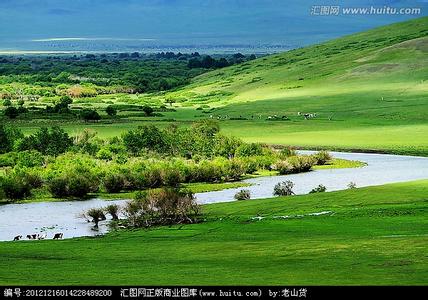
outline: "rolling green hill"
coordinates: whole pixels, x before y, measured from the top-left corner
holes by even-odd
[[[341,38],[325,43],[257,59],[253,61],[207,73],[195,78],[191,84],[165,96],[179,100],[183,106],[209,105],[214,116],[244,117],[249,120],[238,123],[229,121],[222,122],[224,130],[250,141],[254,141],[312,147],[319,146],[337,148],[385,150],[391,152],[419,154],[428,155],[428,141],[424,136],[428,129],[428,29],[428,18],[424,17],[375,29]],[[267,122],[265,118],[274,114],[287,116],[292,120],[287,122]],[[297,112],[317,113],[317,118],[306,121]]]

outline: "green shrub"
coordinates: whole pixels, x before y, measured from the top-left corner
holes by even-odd
[[[274,187],[273,195],[276,196],[288,196],[296,194],[293,191],[294,184],[292,181],[288,180],[276,184]]]
[[[138,198],[131,201],[126,204],[123,210],[128,222],[128,225],[134,227],[148,227],[156,225],[167,225],[189,223],[197,222],[200,214],[200,206],[196,203],[195,198],[193,193],[187,190],[182,190],[175,188],[162,188],[160,189],[150,190],[144,193],[139,193]]]
[[[331,154],[326,151],[320,151],[312,155],[313,159],[314,158],[316,166],[317,165],[324,165],[329,161],[333,158],[332,157]]]
[[[311,156],[303,155],[299,155],[301,156],[293,156],[286,159],[287,160],[282,160],[278,162],[274,165],[274,169],[275,169],[282,175],[291,174],[310,171],[312,167],[315,163],[315,159]]]
[[[161,173],[163,185],[171,187],[178,187],[180,183],[184,181],[185,176],[181,174],[180,170],[176,169],[177,168],[167,167],[169,168],[164,168]]]
[[[0,157],[0,167],[13,167],[16,165],[17,157],[18,156],[16,152],[8,152],[10,153],[1,154]]]
[[[291,148],[287,148],[289,147],[285,148],[284,148],[280,150],[279,155],[282,159],[284,159],[291,156],[295,156],[297,155],[296,151]]]
[[[160,169],[156,167],[151,167],[151,168],[144,171],[143,170],[142,177],[144,186],[148,188],[153,188],[160,187],[162,184],[162,173]]]
[[[50,180],[48,184],[48,188],[54,198],[63,198],[68,196],[68,182],[66,178],[64,177],[57,177],[59,178],[54,178]]]
[[[106,148],[102,148],[97,152],[96,157],[96,158],[104,160],[112,160],[113,156],[112,152],[108,149]]]
[[[309,193],[311,194],[314,193],[326,192],[326,187],[323,185],[321,184],[311,190]]]
[[[89,193],[97,191],[98,187],[97,181],[89,174],[81,173],[77,174],[73,173],[68,173],[68,174],[58,177],[51,179],[48,184],[48,187],[51,193],[55,198],[73,197],[85,197]]]
[[[105,189],[108,193],[117,193],[125,189],[125,185],[126,179],[124,175],[120,174],[113,173],[109,173],[104,177],[103,181],[103,185]]]
[[[234,198],[237,200],[247,200],[251,199],[251,194],[249,190],[243,189],[241,190],[234,195]]]
[[[26,198],[31,195],[31,186],[23,177],[16,174],[14,174],[4,177],[0,177],[0,188],[2,196],[7,199],[14,200],[18,200]]]
[[[263,155],[263,149],[261,145],[256,143],[251,143],[249,144],[243,144],[238,147],[235,154],[238,157],[245,157],[254,156]]]
[[[42,166],[44,162],[44,158],[42,154],[39,152],[35,150],[28,150],[24,151],[18,152],[16,164],[17,165],[21,167],[29,167],[29,168],[38,166]]]
[[[118,220],[118,218],[119,206],[116,204],[111,204],[107,206],[106,206],[104,210],[109,214],[111,215],[113,220]]]

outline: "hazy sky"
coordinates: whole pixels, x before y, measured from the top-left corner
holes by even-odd
[[[168,44],[219,44],[223,43],[276,44],[285,44],[295,46],[304,45],[394,22],[427,15],[428,7],[428,0],[399,1],[371,0],[323,0],[319,1],[291,0],[0,0],[0,48],[25,47],[25,42],[42,45],[51,42],[60,43],[64,41],[108,41]],[[402,15],[316,16],[309,14],[313,5],[328,5],[344,7],[419,7],[422,11],[421,15]]]

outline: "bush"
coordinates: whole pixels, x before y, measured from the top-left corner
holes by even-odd
[[[274,187],[273,195],[276,196],[288,196],[296,194],[293,191],[294,183],[291,181],[287,180],[276,184]]]
[[[96,157],[96,158],[104,160],[112,160],[113,156],[112,152],[108,149],[106,148],[102,148],[97,152]]]
[[[263,155],[263,149],[261,145],[256,143],[252,143],[248,144],[243,144],[239,146],[236,150],[235,155],[238,157],[243,157],[254,156]]]
[[[163,185],[171,187],[178,187],[180,183],[184,181],[184,176],[182,175],[178,169],[169,167],[170,168],[164,168],[161,173]]]
[[[85,109],[81,111],[81,117],[86,121],[97,121],[101,119],[101,117],[97,111],[92,109]]]
[[[104,209],[107,213],[111,215],[113,220],[118,220],[118,218],[119,206],[116,204],[113,204],[109,205]]]
[[[84,173],[76,174],[70,173],[63,176],[51,179],[48,184],[48,188],[53,196],[53,197],[57,198],[72,197],[79,197],[77,198],[85,197],[89,193],[94,192],[98,189],[98,185],[90,175]]]
[[[11,119],[15,119],[19,114],[19,113],[18,109],[12,106],[7,107],[4,111],[4,115],[10,118]]]
[[[357,186],[355,182],[351,182],[347,185],[348,189],[355,189]]]
[[[317,165],[324,165],[329,161],[333,158],[332,157],[331,154],[326,151],[320,151],[312,155],[313,159],[314,158],[316,166]]]
[[[247,200],[251,199],[251,194],[249,190],[241,189],[243,190],[241,190],[234,195],[234,198],[237,200]]]
[[[55,178],[50,180],[48,186],[48,188],[54,198],[63,198],[68,196],[68,183],[66,178],[64,177],[58,177],[60,178]]]
[[[277,162],[274,167],[274,169],[278,171],[280,175],[284,175],[293,173],[294,167],[293,169],[293,165],[291,165],[291,163],[286,160],[282,160],[282,161]]]
[[[146,170],[142,172],[142,177],[144,186],[148,188],[154,188],[159,187],[161,186],[163,181],[162,178],[162,174],[160,169],[156,167],[150,167],[152,168]]]
[[[200,207],[196,202],[193,193],[187,190],[182,190],[174,188],[161,188],[163,189],[149,190],[148,192],[139,194],[137,199],[127,203],[124,209],[124,212],[128,219],[128,225],[135,227],[148,227],[156,225],[167,225],[188,223],[192,223],[196,222],[200,213]]]
[[[31,192],[32,188],[31,183],[27,181],[28,178],[19,174],[11,174],[4,177],[0,177],[0,188],[2,196],[7,199],[14,200],[18,200],[26,198],[31,196]]]
[[[121,191],[125,188],[125,176],[121,174],[109,173],[104,177],[103,181],[103,185],[105,189],[108,193],[117,193]]]
[[[232,160],[227,163],[225,168],[224,173],[225,180],[230,181],[236,181],[241,179],[241,178],[245,173],[245,168],[243,164],[239,161],[235,160]]]
[[[309,193],[311,194],[314,193],[326,192],[326,187],[323,185],[321,184],[311,190]]]
[[[35,150],[28,150],[24,151],[18,152],[16,164],[17,165],[21,167],[27,167],[29,168],[38,166],[42,166],[44,162],[44,158],[42,154],[39,152]]]
[[[302,155],[300,156],[294,156],[290,157],[286,160],[280,161],[275,164],[274,168],[282,175],[291,174],[310,171],[312,167],[315,163],[315,159],[311,156]]]
[[[114,106],[110,105],[106,107],[105,112],[110,116],[115,116],[117,114],[117,110]]]
[[[297,155],[296,151],[291,148],[284,148],[280,150],[279,155],[282,159],[284,159],[291,156],[295,156]]]

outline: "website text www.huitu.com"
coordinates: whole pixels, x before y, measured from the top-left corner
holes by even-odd
[[[346,7],[327,5],[315,5],[311,7],[310,12],[311,15],[320,16],[348,15],[421,15],[421,8],[415,7],[393,7],[387,6],[377,7],[373,6],[365,7]]]

